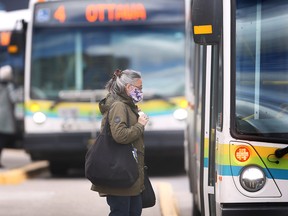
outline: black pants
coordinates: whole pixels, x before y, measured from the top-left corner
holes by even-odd
[[[142,204],[141,195],[135,196],[117,196],[107,195],[107,202],[110,207],[110,212],[109,216],[141,216],[142,210]]]

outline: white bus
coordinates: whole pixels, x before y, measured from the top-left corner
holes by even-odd
[[[187,51],[187,80],[186,86],[189,111],[185,133],[185,139],[187,166],[193,200],[193,216],[199,215],[206,216],[255,216],[288,215],[288,195],[287,191],[288,179],[288,121],[288,33],[287,29],[288,7],[288,2],[284,0],[193,0],[190,24],[187,29],[190,42]]]
[[[34,160],[44,159],[50,161],[50,166],[52,173],[59,173],[64,172],[70,167],[79,166],[83,167],[86,149],[89,139],[95,137],[101,118],[97,102],[105,96],[104,86],[115,69],[122,69],[131,68],[142,72],[144,83],[145,101],[138,106],[150,116],[150,122],[145,133],[145,140],[147,155],[167,158],[172,157],[184,158],[184,119],[186,114],[184,93],[185,77],[185,19],[184,14],[185,6],[184,2],[176,0],[122,1],[72,1],[43,1],[30,4],[33,18],[28,24],[27,37],[25,72],[25,148]]]

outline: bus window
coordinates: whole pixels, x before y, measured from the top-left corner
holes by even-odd
[[[236,121],[235,129],[238,134],[249,135],[254,135],[260,138],[264,137],[268,134],[275,139],[288,138],[288,120],[288,100],[287,96],[288,90],[288,66],[287,62],[288,54],[288,44],[287,15],[288,5],[287,1],[282,0],[272,1],[243,1],[237,1],[236,24],[236,78],[235,82],[236,86],[236,107],[235,111]]]
[[[179,29],[167,26],[162,28],[156,27],[127,27],[99,28],[95,29],[87,28],[77,28],[77,30],[63,29],[57,29],[50,30],[36,29],[33,44],[32,57],[33,61],[32,68],[31,84],[33,88],[42,89],[45,98],[57,98],[60,90],[74,90],[103,89],[113,70],[117,68],[137,68],[141,71],[145,71],[143,77],[147,83],[144,88],[148,89],[148,93],[152,96],[156,93],[165,97],[183,95],[184,89],[184,79],[183,66],[179,67],[180,65],[184,65],[184,51],[178,47],[184,47],[184,33]],[[153,46],[152,41],[163,44],[163,49]],[[37,99],[37,95],[33,94],[31,98]],[[126,47],[130,47],[128,52]],[[181,81],[176,83],[175,80]],[[165,76],[165,79],[160,77]],[[168,63],[163,65],[164,62]]]

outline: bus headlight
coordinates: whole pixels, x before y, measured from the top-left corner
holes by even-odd
[[[183,120],[187,118],[187,110],[180,108],[182,109],[178,109],[174,111],[173,115],[175,119],[179,120]]]
[[[37,112],[33,114],[33,121],[38,124],[41,124],[45,122],[46,120],[46,115],[44,113],[40,112]]]
[[[246,190],[250,192],[255,192],[261,190],[264,186],[266,182],[266,178],[262,168],[259,167],[255,165],[251,165],[243,168],[240,175],[240,183],[242,187]]]

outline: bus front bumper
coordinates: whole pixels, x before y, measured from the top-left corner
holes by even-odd
[[[91,141],[94,142],[91,138],[91,133],[60,133],[58,134],[33,134],[25,135],[23,145],[25,150],[32,155],[33,159],[41,159],[51,160],[56,158],[60,160],[67,160],[67,157],[71,157],[75,160],[83,160],[86,152]],[[147,156],[152,157],[164,157],[162,158],[171,157],[184,158],[184,131],[178,130],[180,131],[145,131],[144,134],[145,152]]]
[[[243,203],[225,204],[221,204],[220,207],[220,212],[222,212],[218,215],[225,216],[269,216],[273,215],[278,216],[287,216],[288,214],[288,203],[273,203],[264,202],[262,203]]]
[[[62,133],[60,134],[30,134],[24,136],[24,142],[23,146],[26,151],[30,154],[32,159],[35,160],[64,161],[62,162],[69,161],[75,161],[76,164],[79,163],[83,164],[89,141],[91,137],[91,133]]]
[[[184,158],[184,131],[182,130],[173,130],[169,131],[145,131],[144,134],[144,139],[146,156],[153,157],[155,156],[160,157],[173,157]]]

